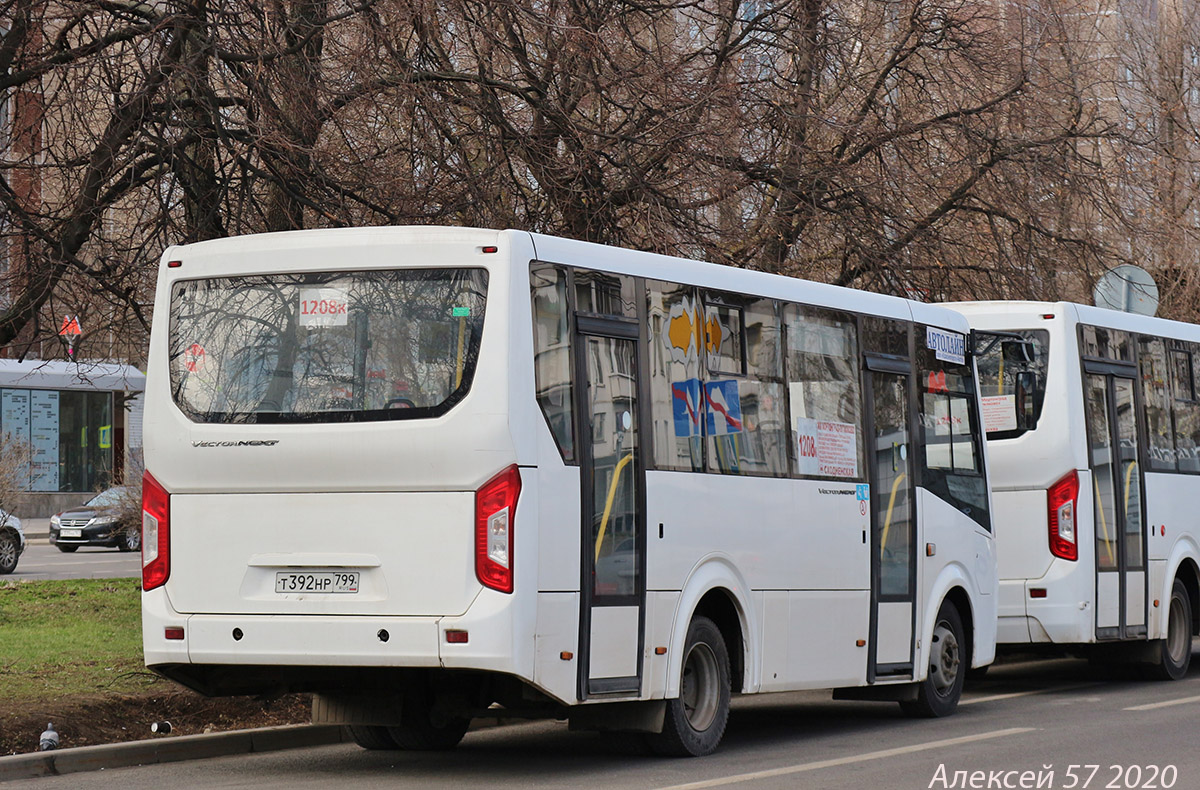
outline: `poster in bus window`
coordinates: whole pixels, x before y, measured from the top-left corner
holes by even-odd
[[[321,327],[344,326],[348,325],[348,296],[345,290],[337,288],[308,288],[299,290],[299,325],[303,327]]]
[[[984,429],[988,433],[1013,430],[1017,428],[1016,395],[997,395],[980,397]]]
[[[737,380],[711,381],[705,384],[706,416],[708,435],[712,436],[738,433],[742,432],[742,414]]]
[[[802,417],[798,417],[793,420],[797,446],[798,470],[800,474],[831,477],[858,478],[857,428],[853,424]]]
[[[696,377],[679,382],[673,382],[671,386],[672,394],[672,405],[675,436],[681,438],[696,436],[700,435],[701,393],[701,383]]]

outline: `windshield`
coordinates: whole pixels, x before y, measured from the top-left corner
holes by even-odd
[[[474,372],[484,315],[487,275],[484,269],[401,270],[263,275],[177,282],[172,288],[169,360],[173,401],[194,421],[216,423],[330,422],[421,418],[442,415],[466,394]]]
[[[1042,409],[1045,392],[1049,333],[1045,330],[1014,330],[994,333],[979,332],[977,362],[984,426],[988,440],[1014,438],[1036,428]]]
[[[112,507],[121,503],[123,497],[127,496],[127,489],[118,487],[108,489],[98,494],[86,503],[86,507],[100,508],[101,507]]]

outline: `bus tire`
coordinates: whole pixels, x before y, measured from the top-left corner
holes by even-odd
[[[368,725],[347,725],[345,729],[355,743],[363,749],[372,750],[396,750],[401,748],[391,736],[386,726]]]
[[[901,708],[909,716],[927,718],[945,717],[954,712],[961,696],[967,669],[964,632],[960,616],[954,604],[944,600],[939,610],[930,647],[929,668],[926,678],[918,684],[917,699],[900,702]]]
[[[442,717],[434,714],[433,694],[427,689],[418,690],[414,687],[404,698],[401,707],[399,725],[387,727],[388,733],[400,749],[412,751],[446,751],[454,749],[463,738],[470,725],[470,719],[461,717]]]
[[[1177,577],[1174,582],[1171,597],[1167,611],[1168,617],[1166,638],[1157,641],[1156,649],[1157,657],[1149,666],[1151,677],[1162,680],[1179,680],[1186,675],[1190,664],[1192,648],[1192,616],[1190,599],[1185,586]]]
[[[728,651],[722,634],[713,621],[706,617],[696,616],[689,627],[682,659],[679,697],[667,700],[662,733],[648,735],[647,740],[652,750],[660,755],[685,757],[704,756],[714,751],[721,741],[728,721],[731,689]]]

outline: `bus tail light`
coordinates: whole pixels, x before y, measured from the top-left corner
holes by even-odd
[[[475,516],[476,520],[475,561],[477,579],[485,586],[506,593],[513,592],[512,552],[514,521],[513,517],[521,485],[519,469],[513,464],[498,474],[481,487],[475,494]]]
[[[1049,542],[1050,551],[1054,556],[1073,561],[1078,560],[1078,551],[1076,527],[1076,516],[1079,487],[1078,473],[1073,470],[1051,486],[1048,490],[1048,508]]]
[[[143,477],[142,502],[142,570],[143,590],[149,591],[165,584],[170,574],[169,505],[169,494],[147,471]]]

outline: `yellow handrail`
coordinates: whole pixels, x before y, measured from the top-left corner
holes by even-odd
[[[1100,515],[1101,528],[1108,556],[1109,563],[1115,565],[1115,557],[1113,556],[1112,541],[1108,533],[1106,517],[1098,484],[1098,477],[1093,469],[1093,479],[1095,494],[1095,506],[1096,510]]]
[[[881,538],[880,546],[882,560],[884,548],[886,545],[895,503],[900,483],[905,479],[907,473],[901,473],[896,479],[892,487]]]
[[[465,317],[460,317],[457,343],[456,366],[455,389],[456,391],[461,384],[464,366],[463,350],[465,331]]]
[[[1126,467],[1126,477],[1124,491],[1124,512],[1127,519],[1129,515],[1129,495],[1132,475],[1133,471],[1137,466],[1137,460],[1131,460]],[[1139,532],[1141,519],[1139,514]],[[1128,526],[1126,530],[1128,533]]]
[[[1137,467],[1137,460],[1133,460],[1128,463],[1126,470],[1126,475],[1124,493],[1124,505],[1127,513],[1128,510],[1129,498],[1129,492],[1133,470]]]
[[[601,547],[605,534],[621,471],[623,467],[633,460],[633,454],[631,451],[619,461],[614,468],[613,474],[608,493],[600,527],[596,540],[594,561],[598,561]]]

